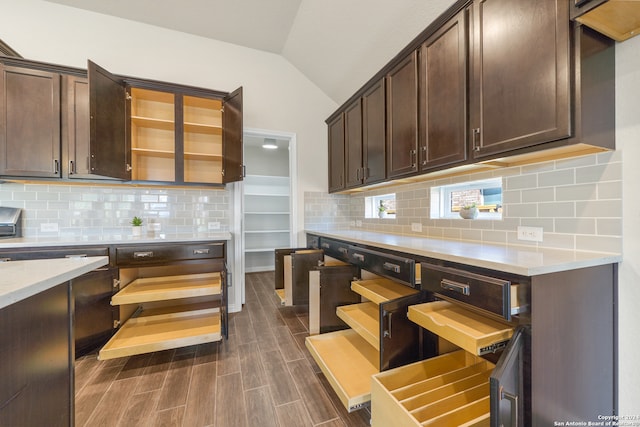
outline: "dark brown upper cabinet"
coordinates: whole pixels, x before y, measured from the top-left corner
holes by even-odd
[[[344,112],[339,112],[338,114],[327,120],[328,130],[328,188],[329,192],[342,191],[345,187],[345,155]]]
[[[160,182],[184,184],[221,184],[242,180],[242,88],[229,94],[167,83],[119,77],[89,61],[89,71],[91,130],[91,173],[127,180]]]
[[[362,100],[359,98],[351,104],[345,109],[344,116],[344,133],[345,155],[345,162],[346,188],[352,188],[361,185],[363,182],[364,169],[363,164],[363,148],[362,144],[363,140],[362,123]]]
[[[130,101],[125,90],[125,85],[122,79],[115,76],[103,68],[88,60],[89,95],[90,105],[90,170],[92,174],[127,180],[131,180],[131,164],[127,133],[129,120],[128,114]]]
[[[59,178],[61,174],[60,104],[61,77],[58,73],[14,66],[7,66],[0,64],[0,135],[0,175],[27,177],[38,177]]]
[[[362,96],[363,136],[363,184],[370,184],[384,181],[386,177],[386,94],[385,78],[381,78],[367,89]]]
[[[418,55],[417,51],[413,51],[390,70],[387,74],[387,148],[386,152],[387,164],[387,177],[393,178],[411,174],[418,171],[418,161],[417,157],[418,145]]]
[[[570,137],[571,133],[571,114],[570,93],[571,75],[568,7],[565,1],[476,0],[473,5],[471,118],[472,144],[475,158],[481,158]]]
[[[421,47],[419,81],[420,91],[420,171],[426,171],[467,160],[467,58],[468,22],[467,12],[465,9],[444,25],[425,42]]]

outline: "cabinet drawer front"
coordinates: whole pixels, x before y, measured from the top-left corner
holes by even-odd
[[[0,259],[9,261],[24,260],[46,259],[72,257],[80,257],[85,256],[89,257],[94,256],[108,256],[108,248],[104,247],[98,248],[88,248],[76,247],[74,248],[48,248],[37,250],[12,251],[0,252]]]
[[[349,262],[349,253],[348,255],[349,244],[326,238],[322,237],[320,241],[320,249],[322,249],[326,255],[344,261]]]
[[[204,243],[202,244],[172,245],[168,244],[164,245],[147,245],[120,247],[116,247],[116,261],[118,265],[148,265],[181,260],[207,259],[222,258],[225,256],[224,243]]]
[[[320,238],[319,236],[311,235],[307,235],[307,246],[308,248],[317,249],[320,247]]]
[[[398,256],[370,250],[353,246],[349,246],[349,262],[371,272],[400,282],[411,287],[415,287],[416,283],[416,278],[415,271],[416,265],[415,260]]]
[[[422,263],[422,283],[423,289],[428,290],[446,299],[461,302],[475,309],[479,309],[487,313],[510,321],[513,314],[527,311],[526,298],[519,293],[519,285],[507,280],[477,274],[453,268]]]

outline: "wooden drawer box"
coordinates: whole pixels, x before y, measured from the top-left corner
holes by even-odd
[[[371,393],[372,427],[401,426],[488,426],[490,419],[490,395],[489,376],[495,366],[489,362],[462,350],[453,352],[379,373],[372,377]]]

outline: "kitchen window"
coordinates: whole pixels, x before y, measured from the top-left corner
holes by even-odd
[[[460,218],[460,210],[466,207],[475,207],[478,211],[477,219],[502,219],[502,211],[503,207],[502,198],[502,177],[484,180],[472,181],[441,186],[431,188],[431,200],[430,219],[451,219]]]
[[[396,218],[396,197],[395,193],[366,197],[365,198],[365,218],[377,218],[386,219],[384,218],[392,219]]]

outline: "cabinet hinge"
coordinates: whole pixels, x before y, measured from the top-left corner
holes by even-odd
[[[126,164],[126,171],[128,172],[132,171],[132,166],[128,164]]]
[[[131,101],[132,99],[132,97],[129,92],[125,91],[125,98],[127,101]]]
[[[121,324],[120,320],[113,320],[113,328],[116,329],[121,325]]]
[[[115,288],[119,288],[120,284],[120,280],[118,279],[113,279],[113,287]]]
[[[220,112],[224,113],[224,106],[222,106],[220,110]]]

